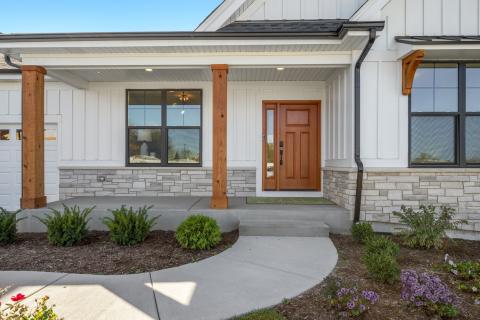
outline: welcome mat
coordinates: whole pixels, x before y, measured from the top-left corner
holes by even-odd
[[[291,205],[335,205],[335,203],[331,201],[324,198],[312,197],[247,197],[247,204],[268,204]]]

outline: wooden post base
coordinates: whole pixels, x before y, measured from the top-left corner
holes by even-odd
[[[228,197],[212,197],[211,200],[211,208],[214,209],[227,209],[228,207]]]
[[[31,209],[42,208],[46,207],[47,201],[46,195],[42,197],[34,198],[21,198],[20,203],[21,201],[21,208],[24,209]]]

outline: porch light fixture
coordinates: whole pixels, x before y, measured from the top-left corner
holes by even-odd
[[[146,68],[145,71],[147,72],[151,72],[154,70],[151,68]]]
[[[277,71],[283,71],[286,69],[283,67],[277,67],[277,69],[276,67]]]

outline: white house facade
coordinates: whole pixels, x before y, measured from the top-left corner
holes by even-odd
[[[447,205],[458,209],[460,218],[469,220],[460,233],[465,237],[478,238],[480,225],[480,0],[226,0],[192,32],[43,34],[0,34],[0,51],[8,61],[0,72],[0,207],[11,209],[42,206],[45,195],[48,202],[81,196],[199,196],[212,197],[212,208],[226,208],[230,197],[261,196],[323,196],[352,212],[352,219],[372,221],[377,230],[390,231],[398,222],[392,213],[403,205],[417,207],[422,204]],[[35,133],[44,132],[41,140]]]

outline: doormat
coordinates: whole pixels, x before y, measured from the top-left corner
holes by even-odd
[[[335,203],[331,201],[324,198],[312,197],[247,197],[247,204],[268,204],[291,205],[335,205]]]

